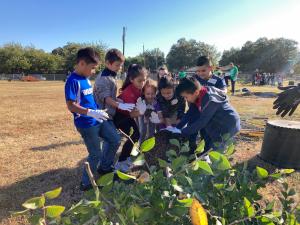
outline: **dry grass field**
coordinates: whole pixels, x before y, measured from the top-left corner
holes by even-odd
[[[74,128],[71,114],[67,111],[64,100],[64,82],[14,82],[0,81],[0,176],[0,225],[27,224],[22,218],[10,218],[10,211],[21,209],[21,205],[26,199],[57,187],[62,186],[63,190],[61,197],[53,202],[69,206],[76,201],[81,198],[82,194],[79,190],[79,184],[81,176],[81,166],[87,154],[84,146],[79,135]],[[247,127],[262,128],[267,119],[278,118],[272,108],[273,98],[269,98],[253,96],[241,97],[239,93],[235,96],[230,96],[230,100],[242,117],[243,125]],[[257,156],[261,148],[262,138],[245,138],[241,136],[237,138],[236,152],[234,156],[234,162],[241,163],[248,160],[251,165],[259,165],[271,170],[275,168],[261,161]],[[288,182],[295,187],[300,194],[300,173],[296,172],[288,178]],[[272,198],[275,192],[279,191],[278,185],[270,183],[264,193],[267,198]],[[255,87],[247,86],[250,90],[260,92],[279,92],[273,87]],[[293,116],[286,119],[300,120],[300,108]]]

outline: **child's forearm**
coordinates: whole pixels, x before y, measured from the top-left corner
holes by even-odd
[[[67,101],[67,106],[70,112],[76,113],[84,115],[86,115],[88,111],[88,109],[83,107],[79,105],[75,102],[71,101]]]
[[[114,108],[118,108],[118,102],[114,100],[110,97],[106,97],[105,100],[105,104],[106,104]]]

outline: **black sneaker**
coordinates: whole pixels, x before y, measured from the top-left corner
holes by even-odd
[[[93,188],[92,184],[84,185],[81,181],[80,186],[80,190],[86,192],[84,191],[88,191],[92,189],[93,189]]]

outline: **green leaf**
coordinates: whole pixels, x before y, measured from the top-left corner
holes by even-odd
[[[264,179],[268,177],[269,173],[268,175],[268,171],[263,168],[257,166],[256,169],[257,175],[260,179]]]
[[[172,165],[171,166],[172,170],[176,171],[178,169],[186,163],[186,157],[182,156],[181,156],[177,158],[172,161]]]
[[[266,207],[266,210],[272,210],[274,206],[275,202],[276,201],[271,201],[273,202],[268,203]]]
[[[197,160],[198,166],[204,173],[204,174],[209,175],[214,175],[212,170],[209,164],[205,161],[199,160],[198,162]]]
[[[283,184],[282,182],[282,186],[284,187],[284,190],[288,190],[288,183],[284,182]]]
[[[171,183],[174,189],[179,192],[183,192],[183,191],[182,187],[178,185],[177,181],[173,178],[172,180],[171,178]]]
[[[215,151],[211,151],[210,153],[209,151],[209,156],[212,162],[219,162],[221,159],[221,153]]]
[[[130,127],[129,137],[130,136],[131,137],[134,132],[134,131],[133,127]]]
[[[279,171],[282,173],[280,174],[289,174],[294,172],[296,170],[292,169],[283,169]]]
[[[192,166],[193,164],[193,170],[196,171],[199,169],[199,165],[197,161],[195,161],[197,160],[193,161]]]
[[[217,169],[225,171],[223,170],[226,170],[231,169],[231,165],[226,156],[222,155],[220,157],[220,161],[218,162]]]
[[[54,205],[45,207],[46,209],[46,213],[47,217],[53,218],[57,218],[58,217],[64,212],[65,208],[64,206]]]
[[[116,171],[119,178],[123,180],[136,179],[136,177],[134,176],[123,173],[120,171],[118,170]]]
[[[230,134],[228,133],[227,133],[222,136],[223,142],[225,142],[230,138]]]
[[[203,138],[197,147],[195,151],[196,155],[198,153],[202,153],[204,151],[205,143],[204,139]]]
[[[234,145],[232,142],[227,148],[225,155],[227,156],[227,157],[232,155],[234,152]]]
[[[189,147],[187,145],[183,145],[180,150],[181,153],[185,153],[190,151]]]
[[[151,138],[146,140],[142,143],[140,148],[142,152],[147,152],[151,150],[155,145],[155,137],[153,137]]]
[[[192,205],[193,199],[191,198],[187,198],[185,199],[177,199],[177,201],[183,205],[185,207],[190,207]]]
[[[106,186],[111,184],[112,182],[113,184],[114,172],[110,172],[112,173],[108,173],[102,176],[98,179],[96,183],[98,184],[96,185],[102,186]]]
[[[45,202],[45,197],[43,196],[39,197],[35,197],[28,200],[22,204],[22,206],[28,209],[33,209],[42,208],[44,206]]]
[[[72,223],[70,217],[63,217],[62,220],[63,224],[66,225],[71,225]]]
[[[226,185],[219,183],[221,184],[214,184],[214,187],[219,190],[223,189],[225,186]]]
[[[29,218],[29,222],[33,225],[44,225],[44,219],[39,215],[34,215]]]
[[[134,217],[139,218],[141,215],[143,210],[140,206],[136,205],[133,205],[133,209]]]
[[[150,208],[151,207],[147,207],[145,208],[141,208],[143,209],[139,212],[139,216],[138,220],[142,222],[145,221],[149,221],[153,220],[155,213],[154,209]],[[137,209],[136,211],[136,207],[134,210],[134,213],[136,213]]]
[[[296,194],[296,193],[295,189],[291,188],[288,192],[288,196],[292,196]]]
[[[26,209],[22,211],[12,212],[13,217],[14,216],[17,216],[27,214],[25,213],[29,212],[30,209]]]
[[[276,179],[282,178],[281,177],[281,173],[274,173],[270,175],[269,176]]]
[[[46,198],[50,199],[54,199],[58,197],[61,193],[62,189],[62,187],[60,187],[51,191],[47,192],[44,194]]]
[[[142,154],[138,156],[133,163],[133,165],[137,166],[141,166],[144,165],[145,161],[144,155]]]
[[[250,202],[245,196],[244,198],[244,207],[246,210],[248,217],[250,217],[254,216],[255,212],[253,207]]]
[[[164,168],[168,166],[168,163],[166,161],[159,158],[158,157],[158,162],[160,167]]]
[[[180,142],[176,139],[171,139],[170,138],[169,143],[178,147],[179,149],[180,147]]]
[[[177,157],[177,154],[175,150],[172,149],[168,151],[167,150],[166,154],[168,158],[175,157]]]
[[[172,208],[167,211],[172,215],[173,215],[177,217],[181,217],[187,214],[188,211],[187,207],[177,206],[176,206]]]
[[[193,186],[193,182],[191,178],[186,176],[185,177],[187,181],[191,187]]]
[[[131,220],[135,219],[134,218],[134,213],[133,206],[131,206],[127,209],[126,214],[127,218],[129,218]]]

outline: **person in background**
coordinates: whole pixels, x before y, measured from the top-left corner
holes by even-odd
[[[223,78],[221,78],[212,73],[213,68],[210,59],[206,56],[201,56],[197,59],[196,70],[196,78],[202,86],[213,86],[221,90],[225,93],[227,93],[227,88]]]
[[[235,87],[239,71],[237,66],[235,66],[232,62],[229,64],[230,68],[230,72],[229,70],[230,75],[231,85],[231,92],[233,96],[235,93]]]
[[[161,66],[158,70],[157,78],[157,82],[159,82],[159,80],[163,77],[168,77],[169,75],[168,70],[166,66]]]

